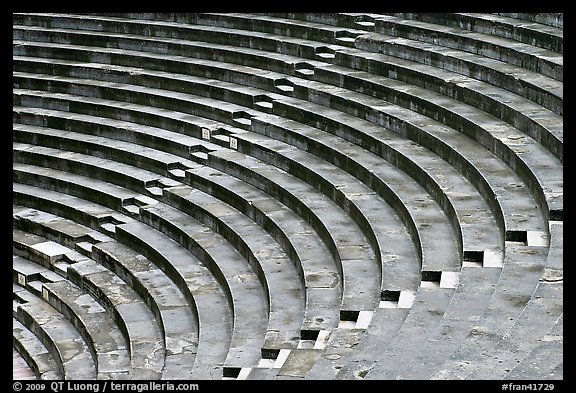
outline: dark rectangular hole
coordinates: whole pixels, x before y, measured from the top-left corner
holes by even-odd
[[[484,251],[464,251],[463,254],[463,259],[464,261],[473,262],[483,262],[484,255]]]
[[[384,290],[382,291],[381,292],[381,300],[384,301],[393,301],[398,302],[399,300],[400,295],[400,291]]]
[[[126,223],[117,219],[112,216],[106,216],[104,217],[98,218],[98,221],[99,225],[106,224],[110,224],[117,225]],[[133,198],[130,198],[123,201],[123,206],[126,202],[127,201],[131,201],[130,205],[134,203]]]
[[[178,162],[172,162],[167,164],[167,170],[172,170],[177,169],[185,171],[185,170],[190,169],[188,166],[184,165],[181,161],[176,161]]]
[[[522,242],[526,242],[527,240],[527,231],[506,230],[505,240],[507,241]]]
[[[551,209],[549,212],[549,220],[554,221],[563,221],[563,210],[559,210]]]
[[[239,112],[234,112],[232,115],[232,119],[249,119],[253,116],[252,115],[244,111],[237,111]]]
[[[359,311],[341,310],[340,313],[340,320],[345,321],[357,321],[359,315]]]
[[[199,144],[198,145],[194,145],[190,146],[189,151],[190,154],[198,152],[207,154],[215,150],[211,149],[210,149],[205,146],[206,145]]]
[[[424,281],[440,283],[442,271],[422,271],[422,281]]]
[[[261,350],[261,354],[263,359],[277,359],[278,355],[279,355],[280,349],[274,349],[266,348],[262,348]]]
[[[241,370],[241,368],[235,367],[223,367],[223,377],[226,377],[237,378]]]
[[[301,339],[304,340],[316,340],[319,334],[319,330],[314,330],[302,329],[301,332]]]

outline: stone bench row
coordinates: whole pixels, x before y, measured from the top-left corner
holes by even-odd
[[[232,287],[239,288],[234,290],[233,298],[232,300],[236,305],[235,313],[238,313],[235,318],[236,322],[235,327],[239,332],[236,336],[240,336],[248,331],[247,324],[242,322],[244,318],[253,317],[258,312],[266,311],[267,305],[263,304],[260,308],[255,306],[258,302],[251,304],[249,301],[243,302],[242,299],[246,299],[250,297],[250,293],[243,294],[244,289],[242,289],[243,286],[254,285],[249,282],[256,282],[255,276],[250,281],[249,276],[255,274],[250,272],[235,272],[237,274],[229,273],[230,270],[238,270],[238,267],[234,268],[234,258],[229,261],[225,260],[220,260],[218,261],[223,267],[228,266],[227,270],[230,275],[228,279]],[[279,326],[273,326],[272,331],[277,330],[277,337],[273,337],[269,340],[268,346],[270,346],[272,352],[277,351],[274,346],[282,345],[283,340],[287,342],[288,338],[284,337],[279,333],[285,332],[285,329]],[[210,247],[214,248],[214,244],[218,244],[211,242],[206,243],[208,240],[205,235],[206,235],[205,231],[196,232],[196,237],[200,243],[205,244],[204,252],[208,251],[208,255],[213,254],[213,259],[221,257],[221,255],[218,256],[213,253],[218,251],[210,251]],[[130,226],[131,232],[128,229],[127,225],[116,226],[115,232],[119,237],[124,238],[128,232],[130,237],[142,237],[142,233],[134,232],[134,225]],[[279,282],[281,287],[283,279],[275,282],[277,284],[272,287],[274,292],[271,296],[272,299],[277,299],[278,295],[282,295],[286,292],[278,287]],[[178,224],[178,221],[169,222],[161,215],[156,216],[156,220],[168,222],[168,226],[165,223],[163,230],[166,231],[170,229],[169,225],[173,225],[177,226],[183,224]],[[276,317],[271,319],[285,318],[281,316],[283,315],[284,311],[279,311],[286,307],[279,307],[277,311],[275,306],[274,309],[274,314]],[[249,343],[239,347],[241,348],[248,345],[256,349],[259,355],[260,350],[260,346],[253,342]],[[298,274],[294,274],[292,280],[288,279],[289,278],[284,279],[288,286],[292,282],[298,282]],[[290,339],[295,336],[299,337],[300,331],[300,325],[298,325],[296,331],[289,335]],[[19,171],[17,177],[23,180],[22,173],[22,167],[16,166],[16,170]],[[235,284],[236,280],[234,277],[238,277],[239,276],[243,277],[241,285]],[[254,310],[250,312],[243,311],[243,307],[246,306],[254,308]],[[150,214],[159,214],[151,210],[145,210]],[[264,315],[264,318],[256,318],[259,320],[266,320],[267,315]],[[135,239],[129,238],[127,239],[131,241],[141,242],[141,240],[136,241]],[[235,358],[235,363],[238,364],[243,363]],[[285,303],[289,299],[285,296],[283,303]],[[161,240],[159,238],[156,242],[150,241],[150,243],[157,243]],[[222,245],[218,245],[220,250],[224,250]],[[186,216],[188,221],[192,218],[190,216]],[[243,356],[249,355],[250,350],[245,352],[248,352]],[[176,237],[180,235],[177,233],[172,236]],[[264,354],[269,349],[263,349]],[[277,257],[271,261],[278,261]],[[262,256],[258,256],[257,259],[262,259]],[[274,273],[267,275],[270,276],[274,276]],[[254,329],[257,334],[259,329]],[[258,338],[255,337],[251,340],[253,341]],[[289,274],[292,274],[288,271],[284,273]],[[289,306],[286,311],[290,311]],[[242,337],[237,337],[238,341]],[[298,322],[297,317],[294,321]],[[233,358],[235,357],[230,355],[228,356]],[[258,300],[257,296],[254,300]],[[275,300],[275,304],[279,302]],[[263,333],[261,337],[265,337]],[[189,223],[187,228],[190,228]],[[189,246],[190,241],[187,242]],[[90,192],[91,188],[87,191]],[[180,214],[183,218],[184,215]],[[184,222],[181,219],[180,222]],[[213,243],[211,247],[210,243]],[[292,291],[289,288],[288,291]],[[283,322],[287,322],[284,319]],[[278,344],[274,344],[275,341]],[[212,264],[214,264],[213,260]],[[274,277],[270,277],[269,279]],[[295,345],[297,344],[297,340]]]
[[[556,52],[563,53],[563,29],[535,22],[529,23],[523,20],[491,14],[467,13],[395,13],[393,16],[409,20],[413,19],[429,23],[442,25],[494,36],[516,41],[535,46]]]
[[[534,165],[538,165],[538,162],[542,162],[542,159],[537,160],[530,157],[525,157],[523,156],[521,160],[515,160],[517,154],[513,151],[517,151],[525,146],[523,145],[529,142],[529,139],[523,138],[521,134],[517,137],[512,135],[508,133],[506,136],[498,136],[494,144],[490,144],[487,148],[494,149],[499,149],[498,145],[502,145],[509,149],[512,148],[511,154],[506,154],[504,158],[508,161],[512,160],[517,162],[513,165],[524,167],[524,170],[520,171],[520,173],[527,183],[530,185],[540,181],[541,179],[534,180],[534,174],[530,170],[526,168],[526,165]],[[541,190],[536,189],[532,191],[536,193],[539,200],[546,199],[550,200],[555,205],[561,205],[561,196],[559,199],[559,190],[554,192],[547,196],[541,196]],[[299,95],[307,98],[314,97],[316,93],[314,93],[308,89],[301,89]],[[559,206],[556,207],[552,206],[550,215],[554,216],[561,215],[562,208]],[[494,131],[501,134],[502,132],[497,124],[491,126]],[[495,200],[494,195],[487,195],[486,197],[488,201]],[[317,84],[314,89],[321,89],[318,91],[322,91],[322,84]],[[529,155],[534,155],[538,156],[542,153],[535,151]],[[361,104],[365,105],[359,109],[365,112],[366,105],[368,104]],[[551,180],[548,182],[549,184],[557,182],[557,178],[556,180]],[[392,123],[394,127],[398,127],[399,125],[398,123]],[[400,123],[401,127],[406,127],[405,123]],[[508,184],[508,188],[513,190],[514,189],[509,187],[511,182],[507,182]],[[522,143],[518,146],[518,138]],[[470,154],[467,156],[473,157],[475,154]],[[272,102],[270,102],[270,107],[274,106]],[[529,160],[527,164],[522,160]],[[399,116],[396,112],[393,116]],[[419,141],[420,143],[425,142],[420,139]],[[466,167],[471,168],[470,163]],[[405,131],[399,130],[399,132],[407,132]],[[548,188],[548,183],[544,187]],[[333,88],[327,92],[333,91]],[[281,113],[286,116],[285,112]],[[400,121],[405,122],[405,120],[403,119]],[[521,151],[522,153],[526,153],[525,151]],[[478,178],[482,179],[482,175]],[[463,148],[459,146],[461,150]],[[435,148],[438,150],[438,147]],[[470,169],[474,169],[473,167]]]
[[[55,359],[59,373],[63,379],[96,379],[97,374],[96,365],[85,340],[71,322],[54,308],[37,296],[19,286],[13,286],[13,317],[38,337]]]
[[[62,379],[62,375],[54,357],[49,351],[40,339],[13,316],[13,346],[29,366],[37,378],[43,380],[53,380]],[[14,285],[13,293],[19,289]]]
[[[70,321],[80,333],[88,345],[96,364],[96,379],[124,379],[128,374],[130,358],[124,337],[120,329],[104,307],[88,294],[78,287],[62,277],[56,280],[46,280],[45,276],[48,272],[54,274],[48,269],[21,257],[14,256],[13,261],[13,276],[17,276],[17,282],[42,298]]]
[[[562,60],[555,52],[543,49],[537,50],[531,45],[519,43],[512,48],[509,44],[509,40],[481,33],[462,32],[458,29],[451,29],[441,25],[414,21],[387,15],[379,15],[372,20],[375,32],[392,36],[406,37],[412,40],[427,42],[453,49],[478,54],[509,63],[556,78],[562,78]],[[307,14],[298,14],[299,18],[287,17],[277,17],[255,14],[213,14],[193,13],[195,14],[161,15],[159,19],[199,26],[217,27],[222,30],[233,29],[284,35],[288,37],[295,37],[341,45],[353,45],[357,37],[366,33],[357,26],[344,27],[327,24],[324,19],[321,24],[304,20]],[[157,14],[117,14],[118,19],[131,19],[152,21],[157,18]],[[482,48],[482,52],[478,52],[478,48]],[[435,37],[434,41],[429,37]]]
[[[163,374],[163,378],[180,378],[180,367],[187,367],[194,362],[195,348],[197,344],[197,320],[187,300],[173,282],[158,268],[152,269],[152,263],[144,257],[127,246],[117,242],[110,238],[104,239],[100,236],[102,241],[83,245],[82,249],[87,256],[93,259],[120,277],[142,297],[157,319],[163,334],[167,349],[166,364]],[[64,232],[69,231],[80,233],[93,231],[71,220],[55,216],[49,213],[32,210],[30,212],[20,211],[15,217],[19,227],[28,229],[45,235],[49,235],[55,240],[63,239],[67,237]],[[64,262],[55,262],[48,266],[66,276],[68,264]],[[65,242],[59,242],[72,249],[82,238]],[[24,171],[18,171],[18,165],[15,164],[16,178],[21,178]],[[49,205],[41,202],[40,207],[46,209]],[[64,260],[70,260],[66,254]]]
[[[114,378],[122,377],[155,379],[161,377],[164,364],[164,342],[161,330],[155,317],[141,297],[116,275],[95,261],[69,249],[40,235],[32,235],[15,228],[13,241],[20,256],[27,257],[33,256],[32,260],[38,259],[51,270],[56,270],[55,264],[60,263],[60,269],[65,271],[65,276],[61,279],[66,279],[75,285],[78,296],[88,294],[99,302],[101,306],[93,309],[94,313],[105,308],[107,315],[112,317],[126,341],[128,348],[123,348],[117,333],[110,332],[112,338],[117,344],[118,353],[108,353],[110,345],[99,344],[98,349],[106,349],[106,352],[94,350],[96,373],[98,361],[102,355],[103,369],[101,377]],[[67,284],[54,284],[54,289],[48,285],[37,282],[41,287],[36,289],[47,302],[52,297],[53,304],[64,312],[72,325],[80,333],[78,326],[83,326],[87,336],[92,344],[101,334],[96,326],[84,324],[85,320],[92,318],[91,314],[82,318],[73,312],[81,312],[82,306],[66,295],[66,288],[60,287]],[[126,349],[130,356],[128,369],[123,369],[122,349]],[[67,266],[62,268],[62,259]],[[32,312],[32,319],[36,317]]]
[[[469,77],[461,74],[468,68],[461,65],[444,70],[417,62],[404,60],[360,48],[333,47],[329,63],[354,69],[370,67],[370,71],[393,80],[404,81],[424,89],[438,92],[477,107],[513,124],[528,133],[543,129],[551,125],[545,119],[554,115],[543,110],[542,106],[562,115],[562,83],[547,83],[542,87],[526,85],[525,81],[515,74],[516,80],[510,76],[503,76],[494,71],[481,73],[474,71]],[[185,41],[162,37],[147,37],[140,35],[122,35],[107,33],[90,34],[91,62],[111,61],[116,64],[131,64],[128,59],[118,59],[117,53],[136,51],[140,56],[151,57],[154,62],[158,56],[163,56],[162,66],[146,65],[161,70],[183,72],[169,67],[174,60],[184,64],[197,59],[179,59],[175,57],[192,51],[196,58],[209,59],[249,66],[301,77],[314,78],[315,73],[327,66],[325,58],[317,60],[322,46],[314,46],[312,41],[302,40],[293,43],[296,49],[288,51],[282,48],[273,49],[268,45],[255,45],[253,36],[249,45],[239,45],[233,46],[215,43],[211,44],[197,41]],[[50,50],[50,56],[64,59],[73,55],[75,59],[87,55],[76,49],[87,45],[85,31],[36,30],[28,40],[15,41],[14,53],[16,62],[20,68],[20,57],[46,56],[46,48]],[[45,40],[53,41],[58,37],[70,44],[46,44],[39,40],[45,36]],[[105,52],[98,47],[109,47],[109,41],[116,42],[117,49],[108,48]],[[161,43],[164,50],[154,49]],[[23,32],[35,28],[23,27]],[[141,52],[143,43],[147,52]],[[191,70],[196,73],[202,69]],[[523,109],[516,109],[520,104]],[[21,31],[15,26],[16,32]]]
[[[517,184],[510,181],[508,181],[507,184],[507,188],[516,194],[520,195],[518,190],[516,186],[511,188],[511,184]],[[514,228],[514,224],[511,223],[507,225],[507,226],[510,231],[516,231],[520,229],[521,228]],[[424,178],[423,182],[427,180],[426,177],[426,173],[425,173],[420,169],[421,174]],[[526,205],[530,205],[534,202],[530,202],[530,198],[528,197],[529,198],[523,197],[527,200]],[[519,198],[515,198],[515,202],[516,208],[520,199]],[[251,120],[255,123],[258,122],[259,118],[254,118]],[[445,201],[441,201],[442,205],[447,203]],[[506,218],[512,217],[514,216],[506,215]],[[436,193],[441,193],[441,191],[436,190]],[[482,176],[479,176],[479,179],[483,179]],[[496,169],[492,169],[493,172]],[[251,127],[254,128],[255,130],[255,127]],[[505,183],[507,182],[502,182]],[[485,187],[488,188],[490,187]],[[448,204],[450,203],[449,201]]]

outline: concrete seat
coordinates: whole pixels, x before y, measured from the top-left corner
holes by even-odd
[[[39,338],[13,316],[13,347],[17,349],[18,353],[23,357],[30,366],[36,376],[42,380],[55,380],[62,379],[62,375],[53,356]]]
[[[14,293],[18,303],[13,313],[14,317],[36,335],[48,349],[53,356],[56,362],[63,379],[95,379],[97,375],[96,363],[85,340],[74,326],[66,317],[40,298],[25,290]]]
[[[217,226],[213,229],[180,210],[164,204],[141,208],[142,221],[165,233],[196,256],[210,271],[217,279],[225,292],[232,308],[234,322],[230,345],[223,370],[225,377],[229,371],[257,364],[261,357],[261,351],[269,322],[278,311],[271,304],[273,299],[277,299],[279,295],[286,295],[279,286],[268,287],[268,276],[262,276],[262,268],[252,268],[254,262],[250,262],[236,249],[237,245],[232,239],[225,237],[217,232]],[[283,302],[287,310],[293,310],[286,304],[289,302]],[[272,327],[281,330],[276,324]],[[203,305],[196,303],[198,308]],[[172,192],[169,188],[166,193]]]
[[[186,171],[187,183],[229,204],[258,223],[269,232],[288,254],[292,260],[297,260],[301,266],[304,281],[306,288],[306,306],[301,329],[301,337],[323,330],[331,330],[339,324],[339,308],[342,298],[342,281],[339,267],[327,247],[311,225],[300,217],[296,212],[265,192],[221,171],[204,166]]]
[[[558,28],[563,29],[563,13],[495,13],[495,14],[520,20],[525,21],[541,24]]]
[[[313,221],[320,220],[324,228],[328,229],[329,236],[324,235],[324,239],[332,249],[331,252],[341,261],[344,281],[343,299],[341,306],[341,318],[347,315],[349,310],[355,315],[362,310],[373,310],[377,305],[379,300],[380,276],[379,266],[375,262],[375,257],[368,241],[353,221],[340,208],[326,208],[333,205],[332,201],[311,186],[300,180],[275,167],[265,164],[259,160],[231,150],[222,150],[208,155],[208,165],[240,179],[275,196],[279,200],[296,211],[307,220]],[[359,281],[366,290],[359,290]],[[337,228],[347,228],[346,234]]]
[[[88,294],[67,280],[63,280],[53,283],[45,283],[42,289],[45,300],[68,318],[77,328],[85,338],[92,349],[96,360],[97,374],[97,379],[125,379],[128,375],[130,363],[130,357],[127,344],[123,335],[118,326],[109,314],[107,310]]]
[[[189,377],[204,379],[219,379],[222,375],[222,370],[215,365],[223,364],[227,355],[232,334],[232,317],[233,313],[226,294],[216,279],[202,263],[190,252],[169,237],[141,222],[135,221],[117,226],[116,231],[119,241],[130,244],[137,251],[152,261],[164,271],[178,286],[186,295],[190,302],[194,304],[195,311],[198,315],[199,330],[198,344],[196,359],[190,370]]]
[[[418,13],[412,14],[400,13],[396,13],[392,16],[408,19],[412,19],[434,24],[438,24],[498,37],[516,41],[542,48],[556,52],[563,53],[563,34],[562,29],[548,25],[534,22],[530,23],[526,23],[526,21],[498,15],[491,14],[469,13]]]
[[[284,347],[297,346],[300,338],[300,329],[303,319],[305,295],[300,269],[296,266],[296,262],[290,259],[279,244],[261,227],[237,210],[202,192],[185,186],[166,189],[164,195],[164,201],[176,209],[173,214],[179,210],[199,220],[223,237],[239,251],[252,267],[266,293],[269,306],[269,312],[266,338],[263,344],[262,354],[265,355],[269,352],[277,352]],[[145,209],[152,212],[156,209]]]
[[[161,194],[162,187],[180,185],[179,181],[155,174],[149,171],[115,161],[101,158],[94,156],[60,150],[37,145],[29,145],[21,144],[13,150],[18,162],[48,167],[79,174],[90,172],[92,177],[102,178],[109,182],[141,193],[151,198],[156,197]]]

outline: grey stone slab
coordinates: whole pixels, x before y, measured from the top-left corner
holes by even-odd
[[[546,248],[538,247],[529,247],[511,242],[507,242],[507,252],[501,275],[491,300],[484,313],[458,348],[434,374],[430,379],[448,379],[453,378],[464,379],[487,366],[477,368],[476,363],[480,365],[485,363],[497,369],[503,364],[498,363],[498,359],[490,356],[505,336],[513,332],[515,325],[521,317],[523,311],[530,303],[544,268]],[[531,339],[530,334],[526,332],[527,336],[523,338],[527,343]]]
[[[337,209],[326,210],[332,203],[324,197],[316,193],[312,194],[310,187],[303,184],[292,177],[279,171],[263,165],[257,161],[239,153],[222,151],[218,153],[218,158],[230,163],[239,169],[254,172],[261,176],[265,176],[275,187],[282,187],[287,190],[306,206],[314,211],[314,216],[325,222],[324,227],[331,230],[334,242],[337,247],[335,251],[341,253],[340,258],[355,258],[362,255],[370,259],[374,258],[369,245],[359,231],[343,233],[333,229],[340,228],[352,228],[356,225],[342,212]],[[225,172],[233,171],[232,167],[221,168],[213,163],[212,166]],[[373,297],[375,291],[370,291],[366,296]],[[261,189],[265,190],[270,187],[262,184]],[[247,179],[253,186],[260,187]],[[278,194],[277,198],[282,199],[282,195]],[[239,174],[231,173],[236,176]],[[377,294],[379,289],[375,290]],[[344,297],[348,296],[344,293]]]
[[[421,287],[417,293],[412,307],[402,326],[386,349],[381,351],[375,365],[366,375],[366,379],[388,379],[405,378],[410,379],[410,375],[413,371],[415,365],[423,361],[420,356],[411,357],[406,355],[412,351],[419,352],[423,343],[431,336],[440,323],[454,295],[454,289],[430,288]]]
[[[535,348],[530,351],[530,353],[511,370],[506,375],[504,379],[514,380],[523,379],[530,379],[534,378],[544,380],[550,380],[563,379],[564,348],[563,341],[563,315],[561,315],[547,334],[543,336]]]
[[[95,360],[93,359],[87,344],[80,334],[76,329],[65,317],[39,298],[28,297],[28,303],[19,305],[16,317],[22,323],[30,328],[48,346],[53,347],[56,355],[56,361],[60,363],[64,378],[83,379],[95,379],[97,371]]]
[[[146,256],[164,270],[194,304],[198,317],[199,330],[197,354],[194,366],[195,372],[202,376],[209,372],[207,368],[213,362],[221,365],[225,359],[230,342],[232,332],[231,313],[230,307],[224,293],[210,272],[198,261],[194,255],[173,240],[145,224],[133,222],[134,223],[119,226],[117,230],[121,239],[132,242],[136,250]],[[203,328],[210,325],[210,329]]]
[[[29,363],[33,364],[32,368],[36,372],[40,379],[62,379],[62,374],[53,355],[34,333],[13,317],[13,346],[21,349],[19,351],[27,361]]]
[[[321,354],[321,350],[309,349],[292,349],[282,367],[280,369],[277,375],[279,376],[300,377],[305,377],[308,372],[319,358]]]

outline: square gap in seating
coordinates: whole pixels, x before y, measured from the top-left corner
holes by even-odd
[[[295,74],[296,74],[303,77],[310,77],[314,75],[314,66],[310,64],[305,62],[300,62],[302,63],[296,63],[294,66],[294,70]]]
[[[552,221],[563,221],[563,209],[550,209],[549,212],[549,220]]]
[[[315,52],[316,56],[320,57],[322,59],[334,59],[335,57],[335,50],[332,49],[326,46],[316,47]]]
[[[251,121],[252,115],[244,111],[237,111],[239,112],[234,112],[232,115],[232,120],[242,126],[247,127],[251,126],[252,120]]]
[[[411,308],[414,300],[415,296],[414,292],[410,291],[390,291],[386,290],[381,292],[381,299],[379,304],[379,308]]]
[[[463,256],[462,267],[482,267],[484,258],[484,251],[468,250],[463,251]]]
[[[266,95],[258,95],[254,96],[253,104],[254,108],[263,111],[267,113],[272,113],[273,106],[273,102],[274,100],[270,97]]]
[[[224,368],[223,366],[223,377],[227,378],[236,379],[240,373],[240,372],[242,368],[240,367],[229,367],[225,366]]]
[[[527,240],[527,231],[519,230],[507,230],[505,234],[505,241],[524,243],[525,244]]]
[[[284,94],[291,95],[294,91],[294,83],[285,78],[282,78],[275,81],[275,88],[277,92]]]
[[[374,18],[367,15],[361,15],[360,17],[356,19],[354,23],[359,26],[363,28],[373,28],[375,27],[375,23]]]
[[[421,287],[428,288],[439,288],[441,279],[442,273],[441,271],[422,271],[421,276]]]
[[[347,30],[341,30],[335,32],[335,38],[336,40],[348,43],[353,43],[360,34],[361,33],[351,32]]]

